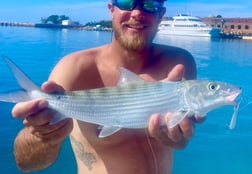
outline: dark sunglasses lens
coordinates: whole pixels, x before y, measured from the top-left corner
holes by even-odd
[[[120,9],[127,10],[133,10],[135,7],[135,0],[117,0],[116,7],[117,5]]]
[[[133,0],[115,0],[113,1],[112,1],[114,5],[123,10],[133,10],[137,5],[141,6],[142,9],[147,12],[153,13],[159,11],[163,6],[163,1],[157,0],[145,0],[141,1]]]
[[[148,12],[156,12],[160,10],[162,8],[163,4],[162,2],[155,0],[146,0],[144,1],[143,2],[143,8],[142,6],[143,10],[144,10]]]

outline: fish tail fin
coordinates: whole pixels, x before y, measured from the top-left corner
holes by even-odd
[[[7,102],[16,103],[22,101],[26,101],[30,99],[32,99],[31,98],[28,93],[34,90],[40,90],[40,89],[25,73],[13,62],[6,56],[2,55],[2,57],[7,64],[10,69],[14,75],[18,83],[22,89],[18,91],[1,94],[0,95],[0,101]]]
[[[25,91],[19,90],[21,91],[17,91],[5,93],[1,93],[0,96],[0,101],[4,102],[15,103],[25,101],[29,101],[27,100],[31,99],[27,92]]]

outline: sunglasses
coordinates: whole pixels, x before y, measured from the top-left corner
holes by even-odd
[[[112,0],[112,4],[122,10],[125,10],[130,11],[137,7],[138,4],[142,10],[149,13],[155,13],[159,11],[163,8],[163,2],[166,0]]]

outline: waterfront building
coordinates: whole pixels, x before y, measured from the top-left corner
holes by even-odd
[[[215,16],[211,17],[206,17],[202,18],[202,21],[208,25],[212,27],[217,27],[221,28],[223,33],[239,35],[244,36],[252,36],[252,18],[224,18],[220,16],[215,17]]]

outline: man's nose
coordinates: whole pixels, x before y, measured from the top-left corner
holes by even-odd
[[[131,15],[133,16],[131,17],[140,18],[144,15],[142,14],[145,13],[142,8],[138,5],[132,10]]]

